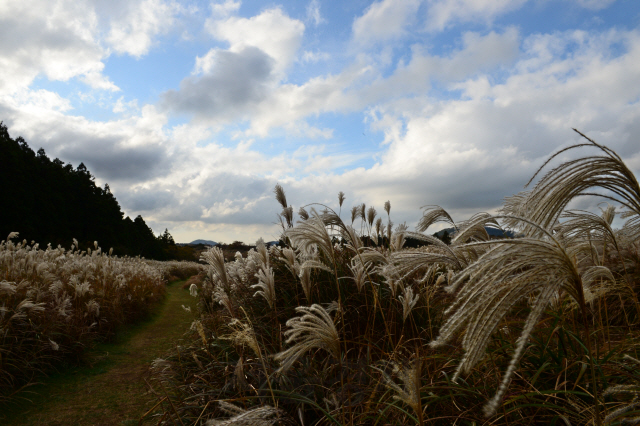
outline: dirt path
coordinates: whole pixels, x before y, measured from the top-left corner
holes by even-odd
[[[153,397],[148,394],[145,378],[151,361],[164,355],[167,350],[179,340],[192,322],[194,315],[184,310],[181,305],[190,306],[195,313],[195,299],[190,296],[188,291],[181,288],[182,282],[174,282],[168,286],[166,300],[150,320],[129,328],[121,334],[115,343],[99,345],[89,356],[91,366],[71,368],[47,378],[44,384],[30,389],[37,394],[27,395],[32,402],[22,404],[0,422],[5,426],[29,425],[56,426],[68,425],[89,426],[137,425],[140,417],[153,406]]]

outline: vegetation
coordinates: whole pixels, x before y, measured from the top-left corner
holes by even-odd
[[[18,233],[13,233],[0,243],[0,404],[4,404],[21,389],[31,384],[43,373],[63,361],[78,361],[87,347],[100,338],[110,336],[119,327],[144,317],[164,295],[165,283],[162,272],[138,258],[118,258],[105,253],[95,244],[94,250],[80,251],[75,240],[71,250],[48,247],[42,251],[37,244],[28,246],[27,241],[14,242]]]
[[[216,246],[202,255],[208,268],[204,282],[189,288],[198,301],[200,316],[192,325],[193,342],[152,363],[153,385],[158,394],[158,425],[226,425],[325,424],[354,425],[414,424],[601,425],[640,421],[638,353],[640,306],[637,296],[639,277],[640,187],[634,175],[615,152],[589,139],[562,151],[595,149],[597,153],[553,167],[529,190],[507,198],[499,215],[481,213],[458,223],[440,206],[426,206],[415,233],[403,225],[394,227],[388,201],[380,218],[373,207],[354,206],[348,219],[340,217],[345,194],[339,193],[337,213],[326,205],[300,208],[298,222],[281,186],[275,186],[276,199],[280,204],[284,247],[268,247],[261,241],[245,255],[238,253],[230,263]],[[615,205],[603,205],[601,214],[566,209],[577,196],[602,197]],[[456,231],[443,240],[426,233],[437,222],[445,222]],[[486,228],[514,232],[518,237],[491,239]],[[626,220],[620,230],[613,227],[616,214]],[[403,244],[410,238],[421,243],[410,249]]]

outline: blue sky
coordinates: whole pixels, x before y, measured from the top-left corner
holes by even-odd
[[[56,0],[5,0],[0,3],[0,117],[13,137],[23,136],[30,145],[75,166],[84,161],[101,185],[108,182],[125,212],[132,217],[141,213],[156,233],[168,228],[179,243],[201,238],[224,241],[278,238],[274,184],[281,183],[293,208],[316,202],[337,207],[337,192],[346,192],[345,210],[364,202],[382,212],[384,201],[391,200],[393,222],[415,225],[425,204],[440,204],[461,221],[477,211],[495,211],[503,198],[520,190],[549,154],[578,140],[572,126],[616,150],[635,171],[640,170],[640,3],[635,0],[482,0],[282,1]]]

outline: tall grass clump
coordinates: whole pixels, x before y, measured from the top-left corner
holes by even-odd
[[[6,403],[21,389],[27,386],[62,360],[77,360],[88,345],[100,337],[109,336],[118,327],[141,318],[165,295],[165,283],[161,271],[138,258],[119,258],[103,252],[95,242],[94,250],[79,251],[75,242],[70,250],[48,246],[43,250],[37,244],[17,241],[18,233],[13,233],[0,243],[0,403]]]
[[[226,263],[214,248],[202,256],[209,266],[205,281],[194,289],[200,316],[194,323],[192,344],[179,347],[158,365],[151,382],[161,384],[159,424],[240,424],[243,413],[256,414],[256,424],[349,425],[415,424],[508,425],[550,424],[591,425],[613,424],[640,419],[637,341],[640,337],[637,286],[639,281],[640,189],[634,174],[614,151],[589,139],[555,154],[591,149],[597,152],[550,168],[547,161],[535,175],[545,174],[528,190],[507,198],[498,215],[479,213],[458,222],[442,206],[426,205],[414,232],[404,224],[393,226],[390,201],[383,206],[386,216],[378,216],[375,206],[354,205],[345,221],[340,217],[346,194],[339,192],[337,206],[309,205],[300,208],[297,221],[280,185],[273,191],[282,208],[280,245],[267,248],[258,242],[257,248]],[[568,210],[575,197],[602,197],[601,212]],[[433,232],[436,224],[448,226],[452,239]],[[621,228],[614,228],[616,215],[625,220]]]

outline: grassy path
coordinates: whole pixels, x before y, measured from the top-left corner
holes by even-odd
[[[148,394],[145,380],[150,362],[161,356],[181,338],[193,319],[193,314],[183,310],[181,305],[190,306],[195,313],[195,299],[190,296],[188,291],[181,288],[182,282],[174,282],[168,286],[166,299],[155,314],[148,320],[124,330],[113,343],[100,345],[89,354],[89,366],[70,368],[49,377],[42,384],[30,389],[34,394],[26,395],[31,401],[19,405],[0,422],[4,426],[31,425],[35,426],[90,425],[108,426],[119,425],[137,425],[141,416],[153,406],[153,397]]]

